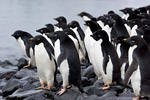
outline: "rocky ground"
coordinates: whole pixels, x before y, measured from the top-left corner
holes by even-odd
[[[60,96],[57,95],[58,89],[54,87],[49,91],[45,90],[36,90],[35,88],[39,86],[40,86],[36,70],[36,68],[30,69],[26,69],[22,68],[23,66],[27,64],[27,60],[24,58],[20,58],[19,60],[11,61],[6,60],[2,62],[0,60],[0,100],[130,100],[135,96],[132,91],[132,90],[123,90],[123,88],[119,86],[112,86],[111,89],[107,90],[104,91],[100,90],[101,86],[101,84],[103,84],[102,80],[97,80],[97,78],[95,74],[94,73],[92,66],[87,67],[83,66],[82,67],[82,81],[84,88],[84,90],[88,93],[80,93],[78,89],[76,87],[72,87],[72,88],[67,90],[67,91],[64,95]],[[57,79],[59,83],[62,83],[62,79],[60,74],[57,74]]]

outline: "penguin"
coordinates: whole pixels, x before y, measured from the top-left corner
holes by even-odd
[[[103,16],[99,16],[97,19],[97,22],[100,26],[102,29],[105,25],[104,24],[107,18],[108,17]]]
[[[83,18],[82,19],[85,21],[83,22],[89,21],[94,18],[92,15],[86,12],[82,12],[77,15]]]
[[[127,42],[131,47],[135,46],[135,48],[132,55],[133,60],[127,71],[125,75],[124,83],[127,84],[131,78],[131,83],[134,93],[137,97],[132,99],[134,100],[138,100],[142,97],[150,97],[150,84],[149,86],[150,82],[150,73],[149,75],[150,69],[149,70],[150,62],[150,50],[148,46],[145,41],[145,40],[138,36],[132,36],[132,37],[125,39],[124,38],[124,42]]]
[[[118,36],[116,40],[117,44],[116,42],[117,46],[117,50],[116,48],[118,54],[119,60],[120,58],[121,68],[121,76],[122,80],[124,80],[126,71],[128,69],[129,65],[128,57],[128,53],[130,46],[129,44],[123,41],[123,39],[128,38],[124,36],[119,36],[119,38]]]
[[[42,34],[52,46],[54,49],[54,40],[47,37],[46,33],[50,33],[53,32],[53,29],[51,30],[47,28],[43,27],[45,28],[42,28],[35,31],[38,32]]]
[[[80,91],[81,92],[83,93],[84,92],[83,87],[81,81],[81,72],[79,56],[75,46],[73,42],[64,31],[57,31],[48,35],[50,37],[54,37],[52,38],[59,39],[60,41],[60,54],[57,59],[57,61],[56,59],[57,65],[62,76],[63,82],[62,87],[63,87],[58,93],[58,95],[61,95],[65,93],[66,91],[67,86],[72,85],[74,85],[78,87]]]
[[[53,25],[49,23],[49,24],[44,25],[46,26],[46,29],[47,27],[50,31],[51,32],[49,33],[54,32],[54,26]]]
[[[35,43],[35,60],[37,68],[37,71],[39,79],[41,86],[35,89],[43,89],[50,90],[54,83],[54,80],[56,83],[56,76],[55,78],[57,67],[55,61],[54,54],[54,50],[51,44],[41,35],[38,35],[33,38],[30,38],[30,42],[31,41]],[[47,84],[48,88],[47,88],[43,87],[46,85],[45,84]]]
[[[29,41],[29,37],[30,38],[34,37],[29,33],[21,30],[16,30],[18,31],[15,31],[12,35],[17,41],[19,44],[24,53],[25,56],[29,58],[29,60],[28,65],[24,66],[24,68],[26,68],[33,67],[35,64],[34,52],[34,48],[35,44],[33,42]]]
[[[107,33],[103,30],[99,30],[95,32],[94,31],[93,35],[90,35],[94,38],[93,39],[97,41],[101,41],[101,44],[98,44],[101,46],[102,52],[103,57],[102,55],[103,62],[102,60],[103,64],[101,65],[103,66],[103,70],[101,70],[102,76],[102,78],[104,82],[105,87],[102,88],[102,90],[104,90],[109,89],[111,84],[115,83],[119,84],[123,83],[121,77],[121,66],[119,58],[115,48],[114,45],[113,46],[109,40]]]
[[[86,51],[85,47],[84,40],[85,35],[78,22],[76,21],[72,21],[72,22],[68,24],[68,27],[73,30],[79,42],[80,47],[79,50],[79,55],[81,59],[81,63],[83,61],[85,61],[85,57],[88,57],[86,55]]]
[[[126,8],[119,10],[125,14],[122,16],[123,19],[128,20],[129,17],[133,15],[131,14],[134,14],[134,9],[132,8]]]
[[[101,55],[102,55],[100,50],[98,49],[100,48],[99,43],[92,38],[91,37],[92,34],[96,31],[100,29],[101,29],[101,28],[96,21],[86,21],[86,25],[89,27],[86,27],[90,29],[86,31],[88,32],[85,32],[86,35],[85,36],[84,41],[87,52],[89,59],[89,60],[93,67],[95,73],[98,77],[98,79],[101,79],[102,77],[101,71],[99,70],[101,70],[99,66],[103,65],[101,63]]]
[[[149,47],[150,47],[150,26],[147,26],[143,31],[143,38],[146,42]]]
[[[117,14],[109,14],[109,16],[110,16],[115,20],[115,24],[114,22],[112,29],[113,28],[117,34],[117,36],[123,36],[121,35],[129,37],[129,34],[127,30],[124,25],[122,18]],[[116,36],[116,38],[117,38],[117,37]]]

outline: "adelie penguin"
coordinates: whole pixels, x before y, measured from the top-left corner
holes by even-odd
[[[85,60],[86,52],[85,46],[84,43],[84,39],[85,35],[78,22],[76,21],[72,21],[72,22],[68,24],[68,27],[73,30],[79,42],[80,48],[79,47],[80,52],[79,50],[79,56],[81,59],[81,61],[84,61]]]
[[[27,32],[20,30],[16,30],[18,31],[15,31],[12,35],[17,41],[19,44],[24,53],[24,55],[28,57],[29,59],[28,65],[24,66],[24,68],[26,68],[31,67],[35,65],[34,50],[34,48],[35,44],[31,41],[29,41],[29,38],[32,38],[33,36]]]
[[[58,31],[48,35],[50,37],[54,37],[52,38],[59,39],[60,41],[60,48],[59,48],[61,52],[60,53],[60,54],[57,59],[57,64],[59,69],[62,76],[63,82],[62,86],[63,88],[57,93],[60,95],[61,95],[66,92],[67,87],[70,85],[74,85],[78,87],[80,91],[80,92],[84,92],[83,89],[81,81],[81,72],[79,56],[75,46],[73,42],[64,31]]]
[[[135,48],[132,55],[133,60],[126,73],[124,82],[126,83],[124,84],[127,84],[131,78],[132,89],[133,87],[134,92],[137,97],[138,98],[133,98],[133,100],[138,100],[142,97],[150,97],[150,68],[149,69],[150,63],[150,50],[143,38],[137,36],[133,36],[133,37],[125,39],[124,38],[124,42],[126,42],[132,46],[132,47],[135,46]]]
[[[37,68],[37,71],[39,79],[41,86],[35,89],[45,89],[50,90],[53,85],[54,81],[56,82],[56,77],[55,79],[56,71],[56,63],[54,59],[54,50],[51,44],[41,35],[38,35],[33,38],[30,38],[30,42],[31,41],[35,43],[35,60]],[[46,85],[45,84],[47,84],[48,88],[47,88],[43,87]]]
[[[102,63],[103,68],[102,69],[104,70],[101,70],[102,76],[104,83],[105,87],[102,88],[102,90],[104,90],[109,89],[111,84],[116,83],[121,85],[123,83],[121,77],[121,73],[120,69],[121,65],[119,59],[115,48],[111,43],[109,40],[108,36],[106,32],[102,30],[99,30],[95,32],[93,33],[95,34],[91,35],[96,41],[101,41],[101,44],[98,45],[101,45],[102,52],[103,58],[102,56],[103,61],[103,65]]]

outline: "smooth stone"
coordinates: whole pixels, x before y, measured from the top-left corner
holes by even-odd
[[[102,96],[101,95],[101,99],[103,97],[118,97],[116,96],[117,92],[116,91],[112,91],[110,90]]]
[[[0,79],[6,78],[8,80],[9,79],[17,72],[18,68],[16,67],[8,66],[4,66],[6,67],[0,67]]]
[[[18,65],[18,69],[22,69],[25,65],[28,65],[28,61],[24,58],[21,58],[18,60],[17,67]]]
[[[80,95],[77,97],[78,98],[74,100],[103,100],[101,99],[96,95],[89,95],[91,96],[86,95],[82,94],[84,95]]]
[[[94,95],[101,96],[105,94],[106,92],[107,94],[107,90],[104,90],[104,91],[100,89],[100,87],[95,86],[91,86],[86,90],[88,95]]]
[[[82,77],[87,77],[88,79],[93,78],[97,77],[96,76],[96,75],[92,66],[93,65],[90,66],[85,69],[84,70],[83,75],[82,73]]]
[[[76,90],[71,89],[67,89],[67,90],[64,94],[60,96],[56,93],[55,97],[54,95],[54,100],[76,100],[76,99],[81,93],[76,91]]]
[[[37,78],[38,80],[38,76],[36,71],[32,69],[24,69],[26,68],[22,69],[15,74],[14,77],[18,78],[19,79],[20,79],[26,76],[32,77],[36,79]]]
[[[0,89],[1,89],[6,85],[7,81],[6,79],[1,79],[0,82]]]
[[[8,66],[12,66],[13,65],[10,61],[6,60],[4,61],[0,61],[0,66],[4,66],[2,67]]]
[[[81,77],[81,79],[83,87],[91,85],[89,83],[89,81],[87,77]]]
[[[4,97],[10,95],[15,91],[23,85],[21,84],[25,84],[23,82],[17,79],[11,78],[13,79],[10,79],[7,83],[2,89],[2,93]]]
[[[94,86],[100,86],[104,85],[104,83],[102,79],[97,79],[93,85]]]

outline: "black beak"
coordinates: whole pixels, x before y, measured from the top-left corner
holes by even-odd
[[[14,34],[10,35],[14,37]]]

